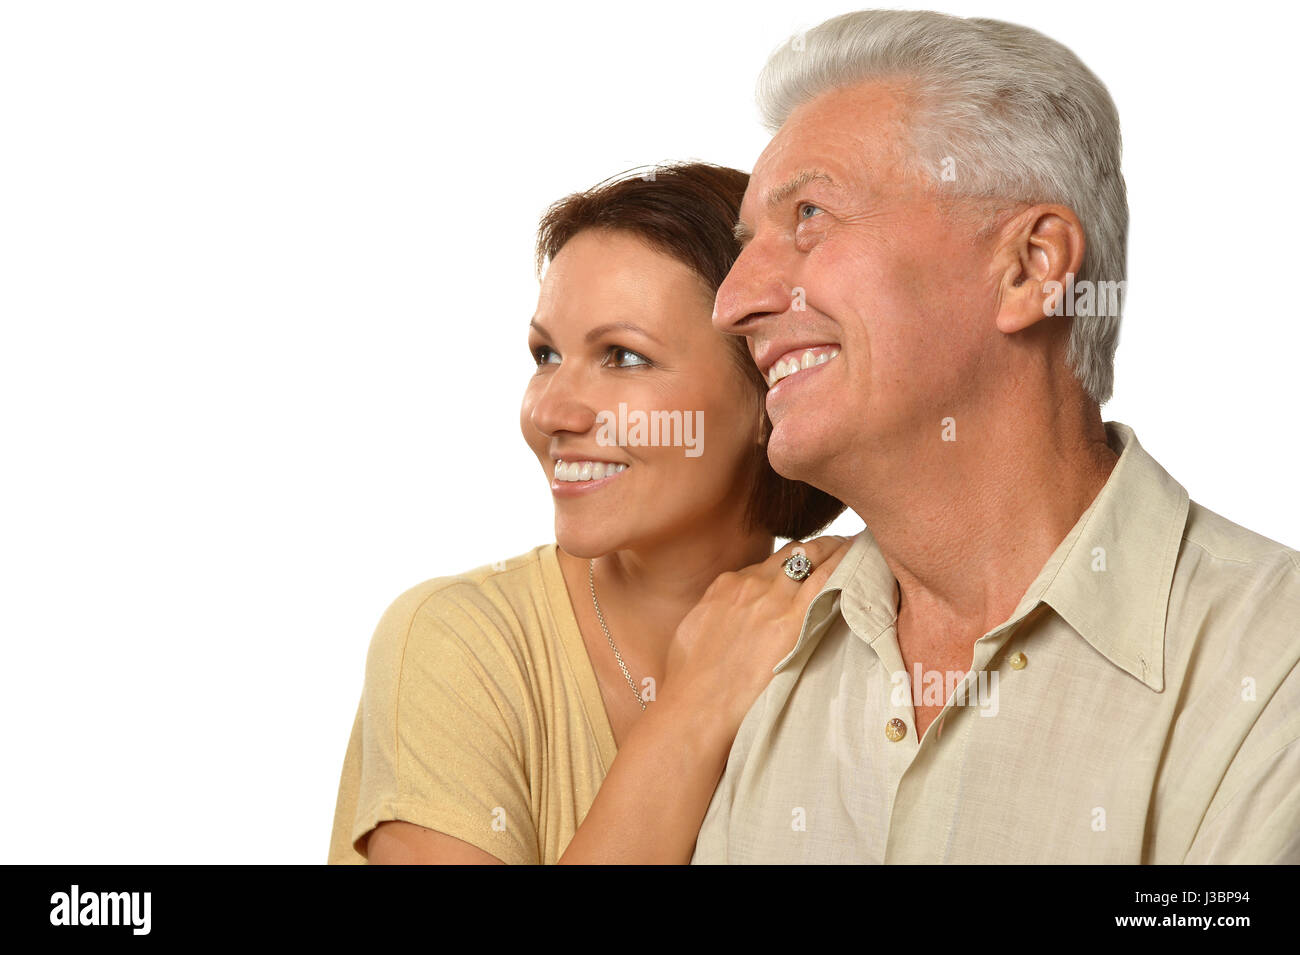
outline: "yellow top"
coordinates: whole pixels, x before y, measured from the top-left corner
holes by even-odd
[[[561,573],[554,543],[503,563],[425,582],[403,593],[385,612],[370,643],[362,698],[343,765],[328,860],[332,864],[365,864],[362,841],[380,821],[402,820],[456,837],[508,863],[555,864],[577,831],[617,751],[595,675]]]

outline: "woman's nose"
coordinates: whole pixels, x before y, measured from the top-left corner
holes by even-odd
[[[539,431],[549,436],[562,432],[584,434],[595,426],[596,412],[584,397],[581,383],[561,368],[549,375],[534,403],[531,414],[532,423]]]

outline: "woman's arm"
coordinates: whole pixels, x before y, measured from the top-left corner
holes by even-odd
[[[538,836],[530,808],[530,784],[521,746],[528,718],[523,694],[512,691],[524,684],[512,633],[489,622],[494,607],[475,584],[453,578],[438,578],[409,589],[390,605],[377,626],[368,651],[362,700],[345,762],[332,841],[332,857],[345,861],[392,862],[467,862],[461,842],[480,848],[489,861],[525,864],[538,862]]]
[[[749,708],[771,680],[773,667],[792,649],[808,607],[848,548],[845,538],[825,537],[803,544],[792,543],[762,563],[719,576],[677,629],[667,662],[667,670],[657,700],[632,727],[585,817],[559,861],[563,864],[684,864],[690,861],[696,838],[739,726]],[[407,822],[382,822],[372,832],[364,851],[370,864],[498,864],[502,860],[457,838]],[[798,545],[814,562],[815,572],[799,584],[785,576],[781,564]]]
[[[563,864],[682,863],[689,861],[695,838],[725,763],[733,734],[718,731],[721,724],[704,713],[661,698],[635,725],[617,756],[589,812],[559,862]],[[505,864],[482,849],[446,834],[400,820],[381,823],[371,833],[363,851],[371,865],[486,865]]]
[[[632,727],[584,820],[560,859],[559,864],[683,864],[689,861],[697,835],[723,769],[735,731],[711,710],[667,695],[666,691]]]
[[[451,836],[407,822],[390,821],[379,824],[371,833],[364,849],[369,863],[375,865],[450,864],[454,865],[505,864],[484,850]]]
[[[632,727],[581,825],[560,859],[560,864],[687,864],[733,741],[746,712],[771,680],[773,667],[792,649],[808,607],[849,546],[844,538],[826,537],[804,544],[790,544],[763,563],[720,576],[677,628],[660,697]],[[817,570],[800,584],[790,580],[780,566],[796,546],[803,547]]]

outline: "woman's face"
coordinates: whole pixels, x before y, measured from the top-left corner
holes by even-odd
[[[621,549],[680,543],[699,534],[739,533],[744,514],[752,450],[759,437],[762,408],[755,390],[736,365],[731,345],[711,324],[712,296],[706,284],[688,267],[626,232],[588,229],[566,242],[546,271],[527,342],[538,366],[526,389],[519,418],[523,435],[541,464],[556,504],[556,541],[571,555],[590,558]]]

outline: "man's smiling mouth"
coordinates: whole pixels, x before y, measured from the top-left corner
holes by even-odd
[[[841,349],[836,345],[822,345],[813,347],[796,349],[782,355],[768,370],[766,376],[769,388],[785,378],[805,369],[826,363],[839,355]]]

